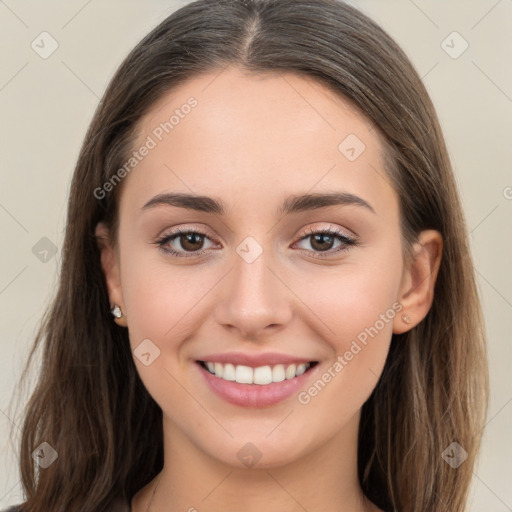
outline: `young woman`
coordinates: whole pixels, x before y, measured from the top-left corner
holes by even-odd
[[[483,324],[465,223],[453,174],[435,111],[418,74],[396,43],[377,25],[354,8],[334,0],[198,0],[173,13],[136,46],[113,77],[88,130],[73,176],[58,292],[33,346],[44,349],[39,381],[25,412],[19,462],[26,501],[17,508],[23,512],[261,511],[464,511],[487,406],[487,380]]]

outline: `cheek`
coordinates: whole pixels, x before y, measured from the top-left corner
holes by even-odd
[[[398,315],[402,308],[397,299],[401,275],[401,252],[391,248],[387,252],[383,250],[375,251],[375,258],[328,273],[323,269],[302,285],[299,295],[307,298],[315,318],[313,322],[317,331],[321,328],[324,340],[329,345],[331,357],[320,377],[321,381],[314,388],[304,390],[303,399],[300,403],[306,404],[314,401],[320,410],[330,410],[334,406],[340,418],[346,413],[353,413],[362,406],[371,393],[378,381],[386,360],[392,336],[394,318]]]
[[[133,345],[145,338],[153,339],[161,346],[164,340],[186,339],[188,329],[193,329],[194,315],[200,307],[201,300],[214,286],[219,277],[205,267],[195,269],[189,265],[174,264],[154,246],[142,246],[141,242],[127,238],[121,264],[121,277],[125,307],[129,318],[130,336]],[[197,317],[194,322],[197,329]]]
[[[190,277],[190,272],[168,265],[160,257],[159,262],[151,252],[137,254],[134,252],[122,262],[122,271],[123,295],[129,320],[129,338],[135,364],[140,377],[146,389],[163,411],[177,410],[186,417],[197,417],[201,415],[201,411],[194,409],[195,404],[182,386],[181,371],[185,369],[186,360],[179,357],[181,346],[186,344],[186,340],[198,327],[197,318],[193,314],[201,299],[214,284],[209,284],[210,278],[194,281]],[[148,365],[142,357],[137,356],[149,352]]]
[[[386,337],[392,333],[392,320],[396,314],[396,309],[400,307],[397,300],[401,276],[401,252],[391,248],[387,250],[376,250],[362,257],[360,261],[353,261],[337,268],[320,268],[309,273],[308,280],[296,278],[293,285],[297,295],[303,298],[315,318],[323,324],[322,332],[336,353],[342,353],[350,347],[351,341],[358,337],[363,338],[366,330],[375,326]],[[317,330],[320,323],[316,323]]]

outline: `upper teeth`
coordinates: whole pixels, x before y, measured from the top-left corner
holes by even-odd
[[[240,365],[236,366],[230,363],[206,362],[205,363],[209,371],[216,376],[228,381],[235,381],[239,383],[264,385],[274,382],[279,382],[296,377],[304,373],[311,365],[310,363],[297,364],[292,364],[285,366],[281,364],[273,366],[264,366],[253,368],[248,366]]]

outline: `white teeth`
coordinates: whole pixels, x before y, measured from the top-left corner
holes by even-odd
[[[297,365],[293,364],[287,367],[285,374],[286,379],[290,379],[295,377],[296,371],[296,366]]]
[[[285,373],[284,366],[280,364],[281,365],[277,365],[272,368],[272,381],[275,382],[280,382],[285,380]]]
[[[228,381],[235,381],[242,384],[250,384],[265,385],[274,382],[280,382],[291,379],[304,373],[311,365],[311,363],[294,364],[286,365],[280,364],[273,366],[268,365],[254,368],[243,365],[234,365],[230,363],[223,364],[216,362],[204,362],[210,372],[218,377]]]
[[[272,382],[272,370],[270,366],[264,366],[262,367],[258,367],[254,369],[254,373],[253,382],[254,384],[263,385],[268,384]]]
[[[235,368],[233,364],[229,363],[225,364],[223,369],[222,378],[225,380],[231,381],[235,381],[236,377]]]
[[[235,372],[235,378],[236,382],[240,383],[244,383],[253,384],[253,372],[252,368],[248,367],[249,366],[237,365]],[[216,362],[216,369],[217,371],[217,364],[221,364]],[[216,370],[216,377],[219,376]],[[220,377],[222,377],[221,373]]]
[[[297,376],[302,374],[306,371],[307,365],[305,364],[301,364],[297,366],[296,373]]]
[[[214,363],[215,374],[220,377],[223,377],[223,365],[220,363]]]

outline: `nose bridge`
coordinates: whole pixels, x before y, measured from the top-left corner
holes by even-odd
[[[279,271],[275,267],[276,258],[273,257],[268,236],[266,239],[268,243],[265,248],[254,237],[247,237],[236,247],[232,262],[233,266],[228,278],[228,284],[224,289],[216,309],[216,317],[219,324],[239,328],[243,337],[252,337],[257,336],[259,332],[269,326],[284,325],[291,316],[291,307],[285,286],[275,274]]]

